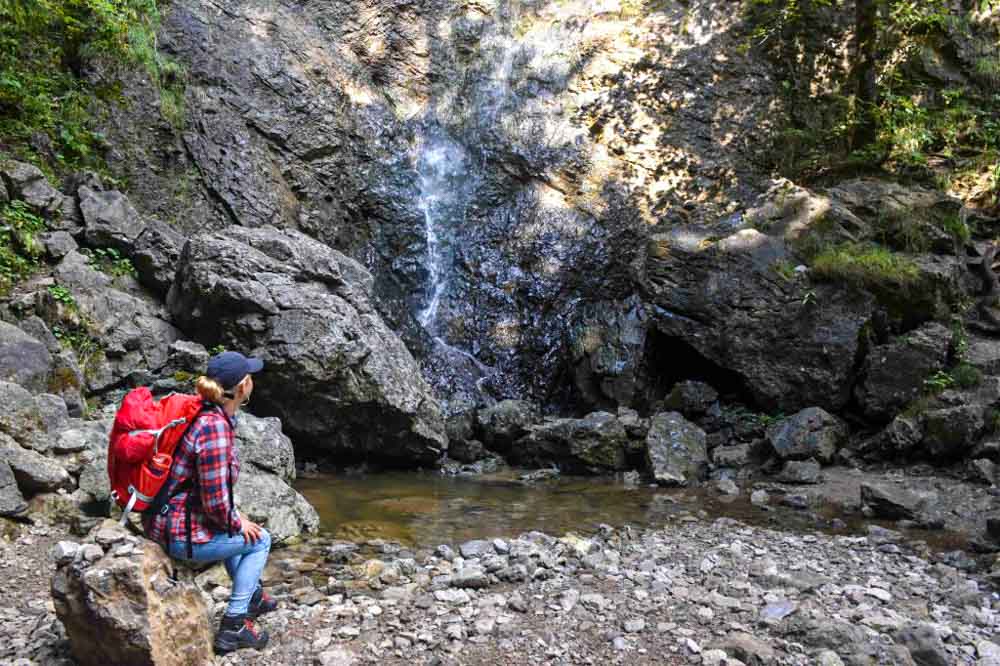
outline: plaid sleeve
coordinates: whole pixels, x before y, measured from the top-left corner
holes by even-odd
[[[206,419],[195,435],[195,442],[198,453],[197,460],[197,471],[199,491],[204,513],[208,520],[222,529],[231,529],[235,535],[242,531],[242,525],[238,513],[230,503],[229,483],[230,479],[230,467],[233,462],[232,443],[222,419]]]

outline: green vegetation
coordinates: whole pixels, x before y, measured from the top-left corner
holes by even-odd
[[[117,250],[113,248],[97,248],[92,250],[85,249],[81,251],[88,256],[88,264],[97,269],[116,277],[130,276],[137,277],[137,271],[134,265],[130,259],[124,256]]]
[[[83,77],[93,63],[100,63],[101,73],[123,66],[143,66],[161,94],[163,116],[175,123],[182,117],[183,73],[178,65],[158,54],[155,35],[159,19],[156,0],[0,0],[0,144],[20,159],[31,161],[51,173],[83,167],[102,168],[106,139],[93,128],[102,103],[118,100],[119,92],[114,82],[97,86]]]
[[[785,72],[781,87],[788,99],[791,117],[788,125],[775,138],[774,166],[785,175],[800,181],[836,173],[881,170],[909,178],[915,178],[961,193],[975,193],[980,205],[1000,205],[1000,57],[985,28],[981,36],[974,34],[972,12],[1000,9],[999,0],[981,0],[962,10],[943,0],[866,0],[858,3],[860,10],[846,15],[839,3],[829,0],[744,0],[745,12],[752,27],[745,48],[767,52]],[[938,54],[955,51],[953,35],[960,34],[966,42],[983,41],[969,80],[956,77],[946,84],[932,70],[948,70]],[[821,33],[844,43],[852,59],[849,68],[824,56],[816,37]],[[817,72],[839,69],[842,73],[821,84],[821,93],[816,95]]]
[[[994,434],[1000,433],[1000,410],[993,408],[988,410],[985,416],[985,423],[987,431]]]
[[[30,276],[39,265],[41,249],[36,237],[45,227],[45,221],[31,212],[27,205],[20,201],[15,201],[6,205],[0,212],[0,296],[6,294],[15,283]]]
[[[917,266],[905,256],[874,244],[844,243],[823,249],[812,261],[812,273],[815,279],[847,283],[877,292],[883,291],[888,288],[899,288],[907,290],[915,286],[920,278]]]
[[[952,388],[955,384],[955,379],[947,371],[940,370],[924,380],[924,388],[928,393],[933,394],[938,393],[947,389]]]
[[[49,293],[57,302],[72,308],[76,308],[76,302],[71,292],[65,287],[61,285],[52,285],[47,288]]]
[[[226,351],[226,346],[219,344],[214,346],[209,349],[209,353],[214,356],[222,353]]]

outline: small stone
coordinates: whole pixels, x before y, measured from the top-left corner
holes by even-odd
[[[567,589],[559,596],[559,603],[564,612],[570,612],[576,605],[580,597],[580,592],[575,589]]]
[[[818,666],[844,666],[844,663],[837,653],[830,650],[822,650],[817,656],[817,662]]]
[[[72,561],[77,554],[80,548],[79,544],[69,541],[60,541],[52,547],[51,556],[57,565],[62,565]]]
[[[740,494],[739,488],[733,480],[729,479],[721,479],[716,482],[715,487],[720,494],[730,496],[736,496]]]
[[[337,630],[337,634],[341,637],[346,638],[355,638],[359,636],[361,632],[360,628],[353,626],[342,626]]]
[[[751,495],[751,503],[755,506],[766,506],[769,501],[769,496],[767,492],[763,490],[755,490]]]
[[[507,599],[507,607],[516,612],[522,613],[526,613],[528,609],[528,605],[520,592],[515,592]]]
[[[320,653],[316,659],[317,666],[352,666],[358,662],[356,656],[344,648],[337,647]]]
[[[462,556],[467,559],[476,559],[494,551],[492,543],[484,540],[471,540],[460,545],[459,550]]]
[[[463,605],[469,603],[471,599],[468,593],[463,589],[448,589],[444,590],[438,590],[433,593],[436,600],[440,602],[447,603],[454,605]]]
[[[638,633],[644,630],[645,626],[645,621],[641,618],[624,621],[624,628],[627,633]]]
[[[448,561],[452,561],[457,556],[455,552],[450,546],[446,545],[439,545],[435,551],[436,556],[444,560]]]
[[[613,648],[618,651],[623,651],[627,649],[627,643],[623,636],[616,636],[612,641]]]
[[[502,539],[497,538],[492,541],[493,548],[499,555],[504,555],[509,553],[510,548],[508,543]]]
[[[103,549],[99,546],[95,544],[85,544],[79,551],[81,558],[90,563],[95,562],[103,557],[104,553]]]

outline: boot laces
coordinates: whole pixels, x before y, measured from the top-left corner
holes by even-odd
[[[244,627],[252,636],[256,641],[259,637],[258,633],[254,625],[252,620],[249,618],[244,618]]]

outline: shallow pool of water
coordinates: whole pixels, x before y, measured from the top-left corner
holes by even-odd
[[[781,506],[766,510],[750,505],[745,495],[738,498],[723,497],[704,489],[663,489],[644,486],[630,487],[611,479],[565,478],[530,485],[518,481],[516,473],[472,478],[448,477],[433,473],[398,472],[361,476],[327,475],[297,480],[296,487],[318,510],[324,536],[358,542],[373,539],[391,540],[412,546],[431,546],[486,537],[511,537],[534,529],[558,536],[571,531],[584,534],[597,530],[598,525],[656,527],[672,517],[690,514],[706,518],[726,516],[748,522],[793,530],[856,531],[863,527],[860,516],[838,516],[833,510],[799,511]],[[832,521],[839,517],[844,523]]]

